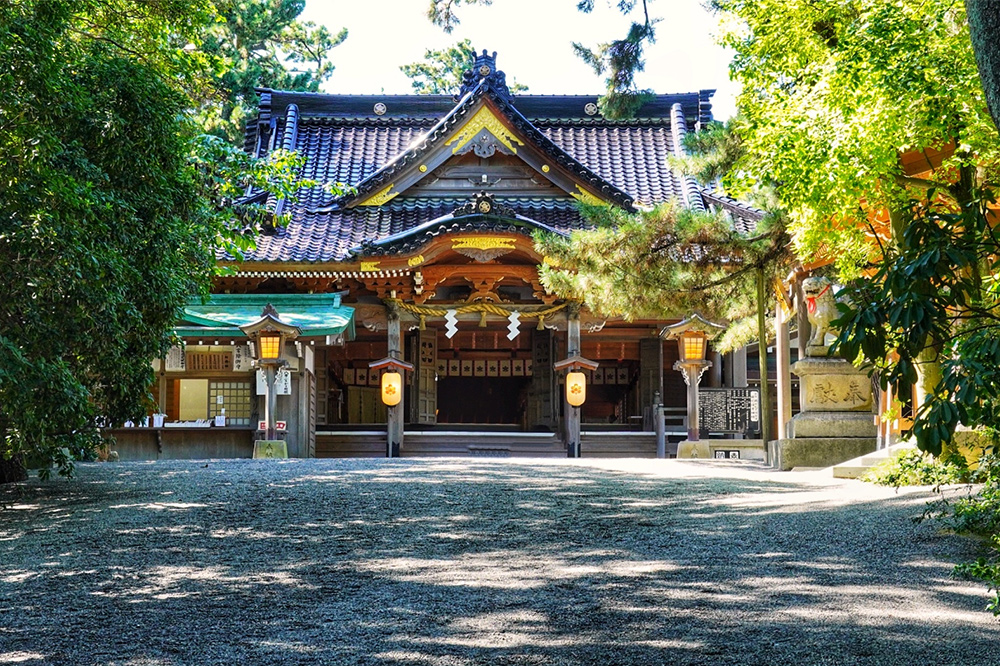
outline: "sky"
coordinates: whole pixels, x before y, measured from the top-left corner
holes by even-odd
[[[468,37],[475,49],[497,52],[497,67],[511,79],[528,86],[530,94],[600,94],[604,88],[603,79],[573,53],[571,43],[575,40],[589,47],[625,36],[630,21],[602,0],[596,0],[593,14],[583,14],[576,9],[577,0],[494,0],[491,6],[457,7],[460,23],[450,35],[430,23],[425,14],[429,0],[375,0],[371,2],[335,2],[331,0],[309,0],[301,18],[327,26],[334,34],[344,27],[349,29],[348,39],[330,54],[336,69],[323,88],[327,92],[362,94],[412,94],[410,82],[399,69],[401,65],[422,60],[426,48],[442,49]],[[701,4],[703,0],[662,0],[650,2],[650,14],[664,19],[657,25],[657,42],[647,50],[646,70],[637,77],[638,85],[662,94],[717,89],[712,108],[716,119],[726,119],[734,113],[735,86],[728,81],[729,54],[713,42],[716,20]]]

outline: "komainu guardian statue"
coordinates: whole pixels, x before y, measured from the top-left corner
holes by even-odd
[[[837,296],[838,286],[826,277],[813,276],[805,279],[802,284],[807,308],[807,314],[811,329],[811,335],[807,345],[806,356],[827,356],[829,352],[829,345],[826,341],[828,334],[836,335],[838,331],[831,323],[840,316],[837,306]]]

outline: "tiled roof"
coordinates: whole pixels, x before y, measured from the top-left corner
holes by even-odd
[[[427,132],[400,152],[388,157],[383,167],[361,182],[351,183],[357,187],[357,193],[332,201],[328,205],[348,206],[363,200],[397,181],[428,155],[441,148],[445,138],[451,135],[473,117],[473,111],[480,108],[486,99],[536,148],[550,160],[562,167],[590,189],[601,194],[601,198],[628,210],[632,210],[633,198],[574,158],[551,141],[514,107],[501,71],[483,77],[458,103],[455,107]],[[291,105],[288,111],[297,110],[296,105]]]
[[[767,215],[764,211],[755,207],[712,190],[703,189],[700,194],[707,207],[711,210],[722,210],[727,213],[736,229],[741,233],[752,233],[757,227],[757,223]]]
[[[626,208],[632,203],[649,207],[675,198],[695,207],[705,207],[699,188],[689,179],[671,172],[668,159],[680,150],[679,136],[711,119],[710,91],[658,96],[642,107],[634,120],[610,122],[593,113],[596,96],[509,96],[491,89],[484,78],[458,105],[447,96],[347,96],[262,90],[258,122],[249,124],[244,147],[261,156],[274,146],[294,148],[307,157],[302,176],[324,183],[342,183],[378,191],[383,173],[388,173],[407,151],[419,150],[445,118],[462,118],[462,110],[486,94],[528,139],[591,187]],[[300,191],[298,202],[277,204],[292,217],[289,226],[259,239],[257,249],[247,254],[246,262],[328,263],[347,259],[352,248],[400,234],[452,213],[469,198],[407,197],[404,193],[381,206],[343,207],[323,187]],[[505,198],[496,191],[497,200],[513,208],[517,215],[564,233],[583,226],[573,198]]]
[[[359,207],[325,212],[307,211],[301,205],[294,208],[292,221],[273,235],[259,236],[256,250],[248,254],[247,262],[263,262],[326,263],[348,258],[351,249],[360,246],[366,241],[374,241],[405,232],[430,221],[449,215],[459,207],[467,203],[467,199],[449,198],[412,198],[399,197],[382,206]],[[514,198],[504,199],[498,197],[498,201],[512,208],[516,214],[563,233],[585,227],[573,200],[531,198]]]
[[[632,197],[637,205],[651,206],[682,196],[682,180],[670,170],[667,159],[673,152],[673,141],[668,122],[662,119],[647,119],[643,121],[612,123],[593,121],[560,122],[550,120],[536,121],[535,125],[547,138],[595,173]]]

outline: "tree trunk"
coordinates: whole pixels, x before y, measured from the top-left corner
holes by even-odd
[[[772,425],[772,404],[771,393],[768,380],[767,345],[768,339],[766,322],[767,298],[767,287],[765,275],[763,268],[758,268],[756,277],[757,287],[757,315],[759,347],[759,361],[761,385],[761,430],[766,452],[768,442],[774,439]]]
[[[1000,49],[997,38],[1000,34],[1000,13],[997,12],[995,3],[990,0],[965,0],[966,9],[971,39],[981,80],[983,86],[988,107],[995,124],[1000,128]]]
[[[19,455],[15,455],[10,460],[0,457],[0,484],[12,483],[27,480],[27,472],[23,462],[23,458]]]

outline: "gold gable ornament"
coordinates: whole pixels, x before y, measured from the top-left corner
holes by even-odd
[[[357,205],[360,206],[381,206],[394,198],[400,194],[400,192],[389,192],[394,188],[395,184],[391,184]]]
[[[575,193],[570,193],[571,196],[582,203],[593,206],[608,206],[608,203],[584,189],[577,183],[576,188],[579,191]]]
[[[507,254],[515,249],[514,239],[494,236],[472,236],[454,239],[452,245],[453,250],[480,263],[491,261]]]
[[[484,106],[444,144],[447,146],[456,143],[453,149],[453,154],[457,153],[476,137],[481,130],[485,129],[510,151],[516,155],[517,150],[513,143],[524,145],[488,108]]]

